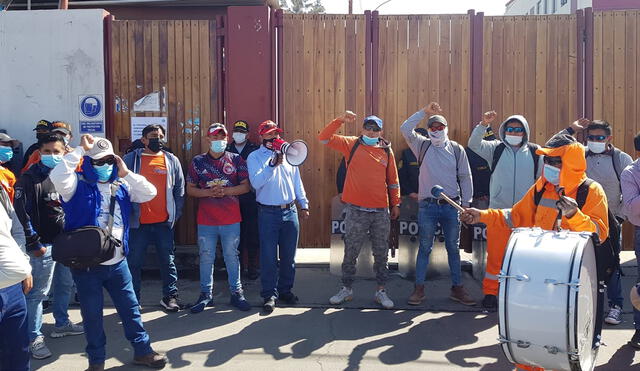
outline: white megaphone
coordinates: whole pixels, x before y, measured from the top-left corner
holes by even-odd
[[[308,146],[304,141],[300,140],[296,140],[290,143],[283,140],[279,138],[275,138],[272,143],[272,149],[277,152],[285,154],[285,157],[288,163],[293,166],[299,166],[303,164],[306,159],[308,155]]]

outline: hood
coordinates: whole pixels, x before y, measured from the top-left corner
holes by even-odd
[[[536,150],[536,154],[554,157],[562,157],[562,168],[560,172],[559,186],[565,188],[565,193],[572,193],[586,178],[585,172],[587,167],[585,155],[585,150],[583,145],[577,142],[556,148],[540,148]]]
[[[522,143],[526,145],[529,141],[530,135],[530,130],[528,122],[523,115],[512,115],[502,122],[500,126],[498,131],[500,140],[504,142],[505,140],[505,127],[506,123],[514,119],[522,123],[524,127],[525,131],[525,135]]]
[[[80,169],[78,172],[81,173],[84,179],[88,183],[93,184],[97,183],[98,177],[96,172],[91,163],[91,158],[88,156],[84,156]],[[118,169],[117,165],[114,165],[114,169],[108,183],[111,183],[117,179]]]

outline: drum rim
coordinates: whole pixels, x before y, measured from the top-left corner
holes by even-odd
[[[509,328],[506,324],[508,323],[508,313],[506,304],[506,300],[501,306],[499,302],[499,311],[503,312],[503,316],[505,325],[500,327],[501,322],[502,321],[498,320],[499,328],[499,334],[502,335],[500,329],[501,327],[504,328],[504,338],[509,340]],[[505,274],[509,275],[513,256],[516,248],[516,243],[511,244],[511,239],[514,235],[515,229],[507,243],[509,256],[508,257],[508,263],[507,268]],[[502,344],[502,350],[505,356],[509,361],[513,363],[517,363],[510,342],[506,342]],[[503,281],[504,284],[501,290],[504,290],[505,293],[504,298],[508,292],[509,279]],[[506,253],[503,261],[506,261]]]

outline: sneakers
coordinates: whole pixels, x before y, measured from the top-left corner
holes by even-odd
[[[634,348],[639,349],[640,349],[640,330],[636,330],[632,338],[628,343],[628,344]]]
[[[90,364],[87,370],[85,371],[104,371],[104,363],[101,363],[97,364]]]
[[[604,321],[608,324],[613,325],[617,325],[621,323],[622,321],[621,316],[622,312],[622,308],[616,305],[614,305],[610,308],[609,312]]]
[[[44,340],[44,336],[40,335],[30,344],[29,349],[33,358],[38,359],[44,359],[50,357],[52,354],[45,344]]]
[[[497,307],[497,297],[494,295],[488,294],[483,298],[482,303],[483,308],[487,309],[488,310],[495,310]]]
[[[285,293],[279,294],[278,300],[288,305],[295,305],[297,304],[299,300],[297,296],[291,292],[287,292],[289,293]]]
[[[231,293],[230,304],[242,311],[247,311],[251,309],[250,305],[246,300],[244,296],[242,291]]]
[[[425,295],[424,286],[423,284],[420,285],[416,284],[413,292],[408,299],[407,302],[410,305],[420,305],[423,300],[425,299]]]
[[[164,368],[167,362],[167,358],[163,355],[159,354],[155,352],[153,352],[143,356],[134,357],[133,363],[137,365],[142,365],[151,368],[159,369]]]
[[[190,309],[191,313],[199,313],[203,311],[205,307],[214,305],[213,304],[212,297],[212,293],[201,293],[196,303]]]
[[[451,289],[451,293],[449,298],[454,301],[458,302],[465,305],[472,306],[476,304],[476,303],[472,298],[466,291],[462,285],[458,286],[453,286]]]
[[[49,334],[51,338],[60,338],[66,336],[70,336],[79,335],[84,333],[84,329],[82,325],[73,324],[70,320],[67,324],[61,327],[55,327],[53,331]]]
[[[381,289],[382,290],[377,290],[375,296],[375,301],[381,305],[386,309],[391,309],[395,306],[394,305],[393,301],[389,298],[385,290]]]
[[[264,299],[263,309],[267,314],[272,313],[275,307],[275,297],[271,296],[273,297],[271,297]]]
[[[336,305],[344,303],[344,302],[351,301],[353,297],[353,289],[349,288],[343,286],[338,293],[330,298],[329,301],[332,305]]]
[[[178,296],[175,294],[161,298],[163,299],[159,303],[164,307],[167,312],[177,312],[180,310],[180,306],[178,302]]]

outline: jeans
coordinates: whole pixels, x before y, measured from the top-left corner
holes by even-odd
[[[278,297],[279,294],[286,294],[290,293],[294,283],[295,275],[295,256],[299,234],[299,225],[297,209],[295,205],[285,209],[269,207],[258,205],[258,222],[260,245],[260,258],[261,280],[262,289],[261,294],[262,298]]]
[[[19,283],[0,290],[0,370],[6,370],[27,371],[30,369],[29,338],[27,320],[27,309],[25,297],[22,288],[22,284]]]
[[[449,267],[453,286],[457,286],[461,285],[461,268],[459,248],[459,240],[460,224],[458,212],[455,208],[448,204],[440,205],[436,203],[432,203],[422,200],[419,204],[418,218],[420,243],[416,261],[416,284],[420,285],[424,284],[430,255],[433,245],[436,228],[437,224],[440,223],[444,235]]]
[[[640,227],[635,225],[635,244],[634,248],[637,262],[638,279],[640,282]],[[634,308],[634,325],[636,330],[640,330],[640,311]]]
[[[51,254],[51,245],[44,245],[48,249],[42,257],[35,257],[30,253],[30,263],[32,268],[33,286],[32,290],[26,295],[26,300],[28,316],[28,322],[29,340],[32,341],[37,337],[41,335],[42,319],[43,310],[42,303],[46,298],[51,286],[54,273],[55,263],[52,259]]]
[[[52,312],[55,320],[55,326],[60,327],[64,326],[69,322],[68,309],[69,301],[73,291],[74,283],[70,269],[62,264],[55,264],[52,284],[53,296]]]
[[[131,276],[126,259],[112,265],[101,265],[84,270],[71,269],[78,291],[87,345],[85,349],[89,359],[89,364],[97,364],[104,363],[106,356],[105,352],[106,338],[103,326],[103,287],[108,292],[120,318],[124,329],[125,336],[132,344],[135,356],[143,356],[153,352],[148,334],[144,330],[138,303],[133,288]]]
[[[177,294],[177,270],[174,261],[175,257],[174,238],[174,234],[173,230],[168,223],[155,223],[153,224],[141,224],[137,229],[130,229],[129,240],[129,252],[127,260],[132,277],[134,291],[139,302],[140,301],[141,271],[143,266],[148,244],[154,244],[159,263],[160,272],[162,281],[162,294],[165,297]]]
[[[242,287],[240,277],[240,267],[238,247],[240,240],[240,222],[234,224],[217,226],[197,225],[198,241],[200,260],[200,279],[201,293],[211,293],[213,288],[213,277],[218,238],[220,238],[225,265],[227,270],[229,289],[232,293],[241,291]]]

